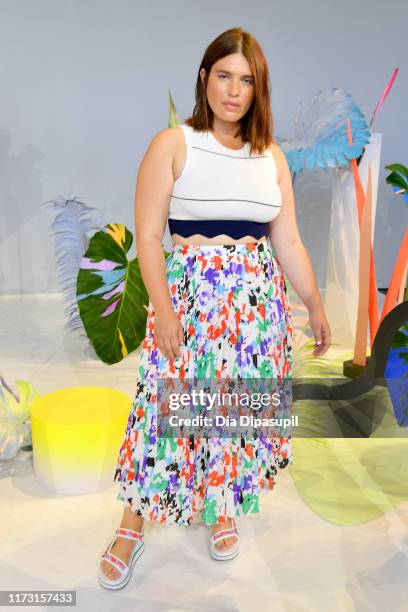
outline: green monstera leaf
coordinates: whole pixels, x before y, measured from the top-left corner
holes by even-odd
[[[91,239],[87,250],[82,258],[77,280],[77,300],[81,319],[88,337],[100,359],[107,364],[117,363],[138,347],[145,335],[149,297],[143,282],[137,258],[128,261],[127,254],[133,242],[133,234],[122,224],[108,224],[103,231],[96,232]],[[165,250],[165,258],[169,255]]]

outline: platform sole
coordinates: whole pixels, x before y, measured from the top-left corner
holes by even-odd
[[[238,547],[233,549],[232,551],[225,554],[220,554],[220,555],[213,550],[214,549],[210,547],[209,551],[212,558],[213,559],[218,561],[229,560],[233,559],[234,558],[238,555],[239,551],[239,545]]]
[[[122,581],[118,582],[111,582],[102,578],[100,574],[98,576],[98,580],[100,585],[107,589],[111,590],[115,590],[120,589],[126,586],[131,578],[134,566],[136,562],[142,554],[144,550],[144,542],[138,549],[137,546],[132,554],[129,567],[129,571]],[[102,572],[102,568],[98,571]]]

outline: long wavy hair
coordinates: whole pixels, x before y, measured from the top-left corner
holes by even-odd
[[[269,71],[266,59],[260,45],[252,35],[241,28],[237,27],[228,30],[219,35],[207,48],[199,67],[195,90],[195,105],[192,115],[185,120],[186,124],[199,131],[207,131],[213,128],[213,112],[209,106],[206,94],[208,76],[214,63],[226,56],[235,53],[241,53],[246,58],[254,76],[254,98],[250,107],[240,121],[240,127],[238,134],[244,143],[251,142],[250,152],[255,151],[261,155],[272,143],[277,144],[273,134],[274,125],[270,101],[270,80]],[[203,67],[206,71],[206,77],[203,83],[200,77],[200,71]]]

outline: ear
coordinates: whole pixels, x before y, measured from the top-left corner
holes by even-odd
[[[204,82],[206,75],[206,70],[203,68],[201,68],[200,72],[199,72],[202,83],[203,85],[204,83]]]

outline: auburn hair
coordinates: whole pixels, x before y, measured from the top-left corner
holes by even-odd
[[[245,115],[240,119],[240,128],[237,133],[244,143],[251,142],[250,153],[255,151],[261,155],[272,143],[277,144],[273,134],[274,125],[270,102],[270,79],[267,61],[259,44],[253,36],[238,26],[222,33],[207,47],[198,70],[198,75],[195,88],[195,105],[192,115],[185,120],[186,124],[199,131],[207,131],[213,128],[213,112],[209,106],[206,94],[207,82],[213,64],[229,54],[240,53],[246,58],[252,72],[254,80],[254,98],[250,107]],[[200,72],[203,67],[207,73],[203,83],[200,76]]]

